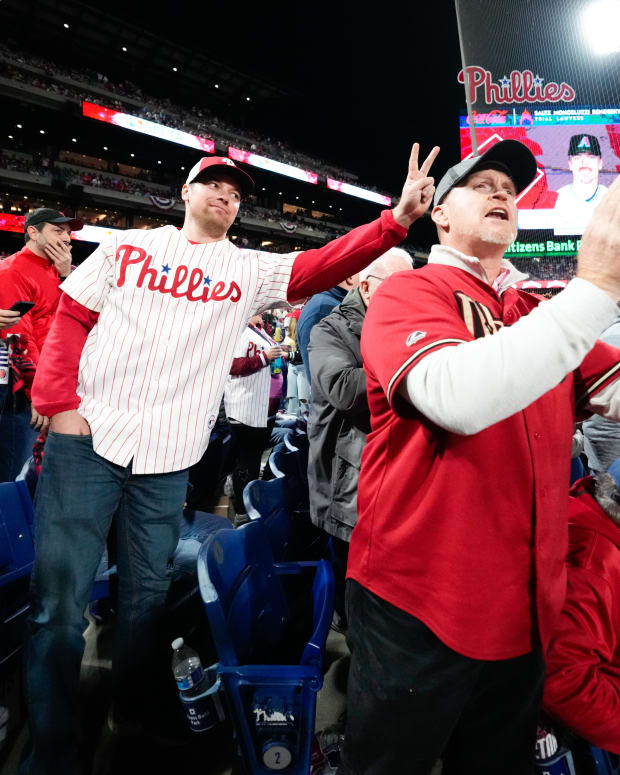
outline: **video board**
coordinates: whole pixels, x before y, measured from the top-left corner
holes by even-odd
[[[535,179],[517,198],[519,230],[549,231],[553,242],[571,242],[563,238],[581,236],[596,206],[620,171],[620,108],[571,107],[539,109],[530,106],[491,110],[487,113],[473,113],[478,150],[480,154],[502,139],[515,139],[525,144],[537,158],[538,170]],[[468,115],[462,115],[460,121],[461,158],[472,156],[472,147]],[[560,251],[547,250],[549,240],[542,236],[534,252],[543,255]],[[579,247],[567,245],[566,254],[573,253]]]

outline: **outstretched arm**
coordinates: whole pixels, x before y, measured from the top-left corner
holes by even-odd
[[[408,172],[399,203],[393,210],[382,212],[379,219],[355,229],[321,248],[302,252],[295,258],[288,288],[288,302],[294,303],[334,286],[363,269],[372,261],[403,240],[409,227],[426,212],[434,194],[434,179],[428,176],[431,166],[440,149],[435,146],[422,165],[418,167],[419,143],[414,143],[409,162]]]

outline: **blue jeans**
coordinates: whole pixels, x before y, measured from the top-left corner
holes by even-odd
[[[179,539],[181,513],[186,492],[187,471],[153,475],[132,475],[130,466],[124,467],[109,462],[94,452],[91,437],[49,432],[35,503],[35,562],[31,583],[32,608],[27,656],[26,687],[31,732],[30,751],[21,768],[23,773],[72,773],[78,766],[76,727],[80,666],[84,648],[85,612],[113,516],[117,514],[119,595],[113,662],[114,702],[121,714],[140,718],[153,703],[153,684],[169,675],[159,628],[170,580],[167,566]]]
[[[39,433],[30,426],[31,416],[30,404],[25,396],[23,389],[13,394],[10,385],[0,385],[0,482],[12,481],[17,477],[26,461],[32,454],[32,449]]]

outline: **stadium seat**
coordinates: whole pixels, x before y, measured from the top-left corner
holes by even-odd
[[[291,499],[292,508],[303,510],[309,510],[309,494],[307,474],[307,458],[298,450],[274,450],[269,459],[269,465],[276,478],[287,478],[287,483]]]
[[[34,517],[32,503],[26,483],[22,481],[0,483],[0,586],[6,585],[30,573],[34,559],[34,546],[32,536],[32,529]]]
[[[236,732],[242,760],[249,775],[266,775],[274,770],[284,770],[291,775],[305,775],[309,772],[317,693],[322,685],[322,654],[333,612],[333,573],[327,561],[275,563],[263,519],[252,521],[233,531],[223,531],[209,538],[199,550],[198,571],[200,590],[209,621],[219,660],[216,670],[221,679]],[[312,572],[312,613],[305,625],[302,639],[288,604],[286,590],[287,581]]]
[[[328,538],[327,533],[315,527],[310,520],[308,508],[299,508],[302,484],[297,476],[287,475],[267,481],[256,480],[249,483],[244,490],[244,504],[250,520],[263,519],[269,538],[272,552],[276,560],[281,561],[293,559],[315,560],[324,556]]]
[[[590,746],[590,753],[597,775],[620,775],[620,758],[619,756],[600,749],[594,746]]]

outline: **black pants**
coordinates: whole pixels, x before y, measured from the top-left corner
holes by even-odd
[[[347,775],[427,775],[440,757],[443,761],[443,775],[528,775],[532,774],[537,721],[544,678],[544,664],[540,651],[509,660],[484,661],[467,658],[447,647],[422,622],[376,596],[350,579],[347,586],[348,643],[352,654],[349,678],[343,773]]]
[[[259,478],[261,459],[262,454],[267,445],[270,434],[268,427],[254,427],[241,424],[231,424],[235,443],[235,449],[234,453],[236,461],[233,471],[233,488],[234,494],[233,503],[236,514],[244,514],[246,510],[243,501],[243,491],[248,482]]]

